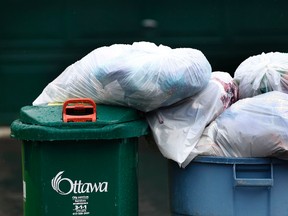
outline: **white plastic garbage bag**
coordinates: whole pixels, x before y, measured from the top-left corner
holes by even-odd
[[[59,102],[63,102],[70,98],[74,98],[87,97],[95,99],[101,99],[108,98],[112,93],[104,90],[101,83],[99,82],[93,74],[93,70],[98,70],[100,66],[107,63],[120,56],[126,55],[131,52],[131,45],[121,44],[117,44],[107,47],[102,47],[98,48],[91,52],[80,60],[72,64],[65,69],[59,76],[46,86],[42,92],[36,99],[33,103],[33,105],[45,105],[49,103]]]
[[[288,53],[270,52],[270,53],[258,55],[250,57],[241,63],[234,73],[234,77],[235,81],[239,86],[239,99],[250,97],[264,93],[269,92],[274,90],[283,92],[288,93]]]
[[[71,97],[89,97],[93,99],[98,103],[128,106],[146,112],[160,107],[167,106],[188,97],[196,94],[203,89],[207,85],[211,75],[211,67],[208,61],[202,52],[198,50],[190,48],[181,48],[173,49],[164,45],[157,46],[153,43],[145,42],[138,42],[131,45],[115,45],[108,47],[102,47],[95,50],[77,62],[68,67],[61,75],[49,84],[38,98],[34,101],[33,105],[45,104],[51,102],[62,102]]]
[[[193,150],[206,126],[219,115],[228,107],[237,100],[237,87],[234,85],[232,77],[227,73],[223,72],[213,72],[210,80],[206,88],[196,95],[188,98],[178,103],[168,107],[159,109],[146,114],[146,117],[152,131],[153,136],[156,143],[163,156],[178,162],[180,166],[185,167],[193,158],[188,157]]]
[[[250,98],[239,100],[226,110],[214,121],[206,128],[200,140],[194,149],[198,154],[207,155],[227,157],[276,157],[282,159],[288,159],[288,94],[276,91],[273,91]]]

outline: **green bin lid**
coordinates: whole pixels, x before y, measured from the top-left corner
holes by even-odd
[[[11,137],[23,140],[33,140],[37,141],[54,140],[80,140],[103,139],[113,139],[134,137],[138,137],[148,133],[149,127],[143,116],[139,111],[127,107],[102,105],[97,104],[97,118],[96,122],[70,122],[66,123],[62,121],[62,106],[26,106],[20,109],[20,117],[11,124]]]

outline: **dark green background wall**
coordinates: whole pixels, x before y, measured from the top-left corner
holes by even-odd
[[[288,48],[288,0],[252,0],[248,1],[230,0],[217,1],[213,0],[180,0],[176,1],[168,0],[120,0],[48,0],[7,0],[1,2],[0,11],[0,87],[1,96],[0,105],[0,125],[8,125],[17,117],[19,109],[23,106],[31,104],[47,84],[59,75],[65,68],[97,47],[119,43],[129,43],[144,40],[175,47],[188,47],[200,49],[206,56],[210,62],[214,71],[219,70],[228,72],[233,75],[235,70],[240,63],[249,56],[271,51],[279,51],[286,52]]]

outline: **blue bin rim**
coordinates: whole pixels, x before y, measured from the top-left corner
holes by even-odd
[[[223,164],[272,164],[270,163],[277,164],[288,163],[288,160],[283,160],[275,158],[265,157],[261,157],[241,158],[223,157],[211,156],[198,156],[192,160],[191,163],[204,163]]]

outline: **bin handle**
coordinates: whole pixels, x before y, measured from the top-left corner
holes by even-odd
[[[237,164],[235,164],[234,163],[233,168],[234,186],[241,187],[272,187],[273,185],[273,164],[270,165],[270,178],[237,178],[237,168],[236,170]]]
[[[96,120],[96,105],[94,101],[90,98],[73,98],[69,99],[64,102],[62,112],[63,122],[95,122]]]

